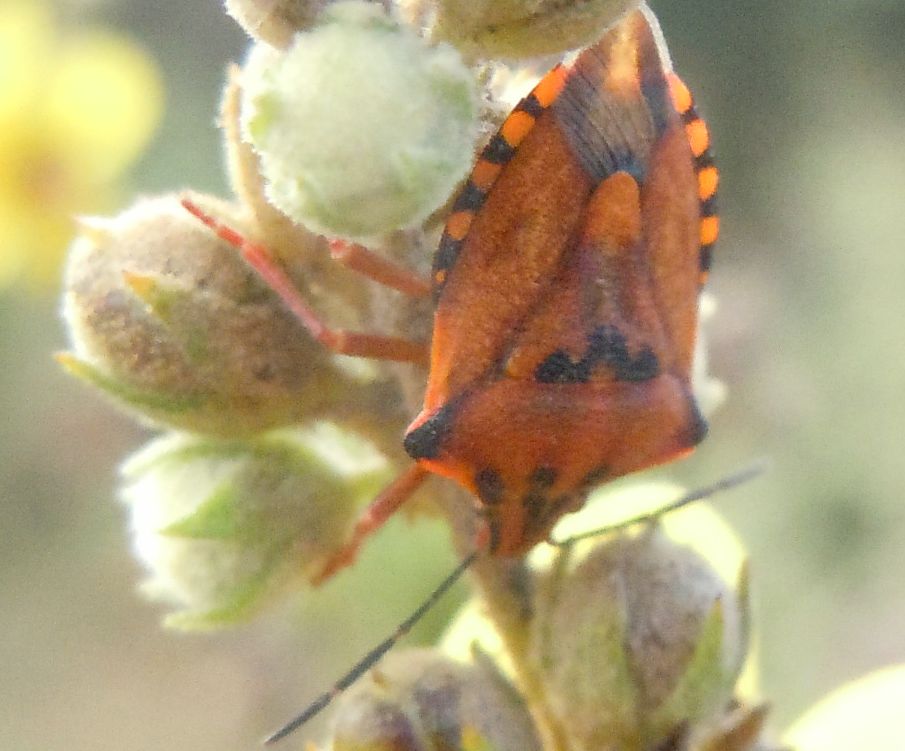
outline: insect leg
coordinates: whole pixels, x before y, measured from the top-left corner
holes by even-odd
[[[337,552],[332,555],[322,570],[312,581],[315,586],[319,585],[347,566],[353,563],[364,540],[383,525],[401,506],[423,482],[429,473],[418,464],[414,464],[401,474],[376,497],[364,510],[357,520],[350,538]]]
[[[421,364],[427,364],[429,357],[429,348],[424,344],[396,337],[349,332],[328,327],[304,299],[288,276],[266,247],[250,240],[237,231],[206,212],[190,199],[183,198],[181,202],[186,209],[211,229],[219,237],[235,247],[316,340],[338,354]]]
[[[330,240],[329,245],[332,258],[352,270],[383,285],[413,297],[428,297],[432,290],[431,283],[406,267],[397,264],[373,252],[364,246],[339,240]]]

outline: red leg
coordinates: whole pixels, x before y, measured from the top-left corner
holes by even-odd
[[[410,270],[378,255],[361,245],[348,243],[340,240],[330,240],[329,245],[332,257],[347,267],[383,285],[397,290],[413,297],[426,297],[430,295],[432,288],[430,283]]]
[[[337,552],[332,555],[320,573],[311,582],[316,586],[330,578],[340,570],[353,563],[364,540],[378,529],[391,517],[422,483],[429,473],[418,464],[414,464],[401,474],[376,497],[361,514],[356,523],[350,538]]]
[[[237,248],[244,258],[257,272],[317,341],[338,354],[425,364],[429,361],[429,350],[426,345],[397,337],[363,334],[329,328],[307,303],[295,287],[292,281],[264,246],[251,241],[232,228],[210,215],[189,199],[184,198],[181,202],[184,207],[224,240]]]

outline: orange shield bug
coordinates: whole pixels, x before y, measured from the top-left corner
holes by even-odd
[[[546,537],[561,515],[579,508],[595,484],[687,455],[707,432],[690,387],[699,291],[708,273],[719,226],[714,205],[719,176],[710,156],[707,126],[697,115],[691,95],[672,68],[657,20],[644,2],[569,63],[553,68],[515,108],[483,150],[453,206],[437,251],[430,284],[359,246],[334,245],[334,255],[349,267],[381,283],[412,295],[433,294],[436,304],[431,347],[401,339],[332,330],[318,318],[265,248],[246,239],[187,200],[184,205],[222,237],[237,246],[317,340],[340,353],[431,364],[423,408],[406,432],[403,445],[415,463],[386,488],[364,512],[347,544],[326,564],[322,580],[353,561],[363,540],[394,512],[431,473],[453,479],[475,496],[487,525],[477,548],[495,556],[520,556]],[[476,558],[472,552],[415,613],[332,688],[269,740],[280,739],[314,715],[385,653]],[[747,472],[719,485],[724,488],[748,478]]]
[[[425,470],[454,479],[479,498],[490,530],[490,554],[520,556],[544,538],[561,514],[579,507],[594,484],[686,455],[707,431],[692,394],[690,378],[696,328],[698,294],[717,232],[713,206],[717,175],[709,157],[707,128],[697,116],[687,89],[672,72],[655,18],[643,5],[567,66],[555,67],[516,108],[482,153],[450,216],[433,265],[437,305],[425,407],[406,433],[405,449]]]
[[[434,294],[436,305],[431,346],[392,337],[332,330],[319,319],[263,246],[251,242],[186,199],[185,207],[238,248],[319,342],[342,354],[431,364],[423,409],[406,432],[403,446],[415,462],[376,498],[359,521],[350,540],[323,569],[322,580],[353,561],[363,539],[391,515],[431,473],[454,479],[477,498],[486,523],[486,548],[491,555],[520,556],[546,537],[558,517],[581,506],[593,485],[688,454],[707,432],[692,392],[691,379],[699,291],[708,272],[719,226],[714,203],[719,176],[710,156],[707,125],[697,115],[689,91],[673,71],[657,20],[644,2],[568,65],[558,65],[518,104],[480,154],[471,175],[455,201],[434,259],[431,284],[359,246],[334,243],[334,257],[358,272],[410,295]]]

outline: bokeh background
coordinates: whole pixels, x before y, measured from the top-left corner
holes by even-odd
[[[774,705],[774,725],[781,729],[828,690],[874,668],[905,660],[905,511],[902,501],[905,434],[905,8],[899,0],[660,0],[654,2],[678,67],[711,124],[722,174],[723,233],[711,286],[720,307],[711,328],[712,370],[729,385],[729,402],[713,419],[710,437],[691,460],[667,473],[690,485],[701,484],[759,455],[774,459],[770,475],[715,501],[743,538],[751,557],[763,693]],[[247,627],[209,635],[170,634],[158,626],[160,611],[135,595],[141,571],[130,555],[123,508],[114,500],[117,463],[148,435],[57,368],[50,354],[66,345],[57,312],[57,278],[10,275],[0,290],[0,747],[25,751],[52,749],[244,749],[296,708],[400,618],[451,563],[440,530],[394,523],[380,552],[381,565],[400,571],[393,592],[368,587],[368,560],[304,611],[290,603]],[[134,192],[154,193],[187,186],[217,193],[226,192],[215,115],[225,65],[242,57],[246,37],[213,0],[182,2],[113,1],[56,5],[58,32],[73,33],[100,23],[127,36],[153,56],[162,71],[166,101],[162,121],[148,147],[121,179],[109,206],[125,205]],[[448,603],[421,632],[424,638],[440,625],[453,603]],[[15,156],[0,138],[0,169]]]

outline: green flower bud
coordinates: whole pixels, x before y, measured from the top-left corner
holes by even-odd
[[[331,357],[306,331],[233,249],[181,208],[175,195],[141,201],[116,218],[83,220],[82,234],[71,247],[66,274],[64,312],[74,352],[59,356],[66,370],[102,389],[106,394],[153,422],[215,435],[239,436],[300,421],[346,399],[346,387],[358,385],[335,366]],[[213,210],[230,217],[230,206],[220,203]]]
[[[259,154],[269,200],[286,215],[317,232],[362,241],[421,222],[446,200],[472,164],[478,100],[474,77],[450,46],[430,47],[410,29],[399,24],[374,4],[351,0],[329,6],[314,29],[298,35],[290,48],[283,53],[259,44],[254,47],[243,72],[242,133]]]
[[[732,698],[732,690],[745,654],[747,639],[745,573],[734,592],[697,552],[672,541],[657,527],[646,527],[636,535],[624,534],[566,549],[540,577],[528,661],[544,687],[549,709],[578,749],[649,749],[683,732],[695,733],[716,723]]]
[[[332,751],[446,751],[453,748],[468,751],[540,751],[541,747],[528,711],[508,682],[484,660],[468,665],[447,658],[431,650],[408,650],[391,654],[340,699],[334,719]]]
[[[469,55],[485,58],[499,57],[517,58],[559,53],[591,44],[599,38],[604,31],[628,11],[638,6],[640,0],[439,0],[437,20],[434,32],[437,37],[450,42]]]
[[[168,626],[187,629],[217,627],[250,618],[279,594],[315,575],[349,533],[358,502],[379,488],[381,460],[373,451],[324,424],[312,431],[285,430],[246,441],[227,441],[172,433],[155,440],[123,463],[121,496],[130,511],[134,549],[150,573],[142,588],[149,597],[175,606],[176,611],[165,618]],[[348,453],[350,445],[357,468],[353,473],[334,458]]]

